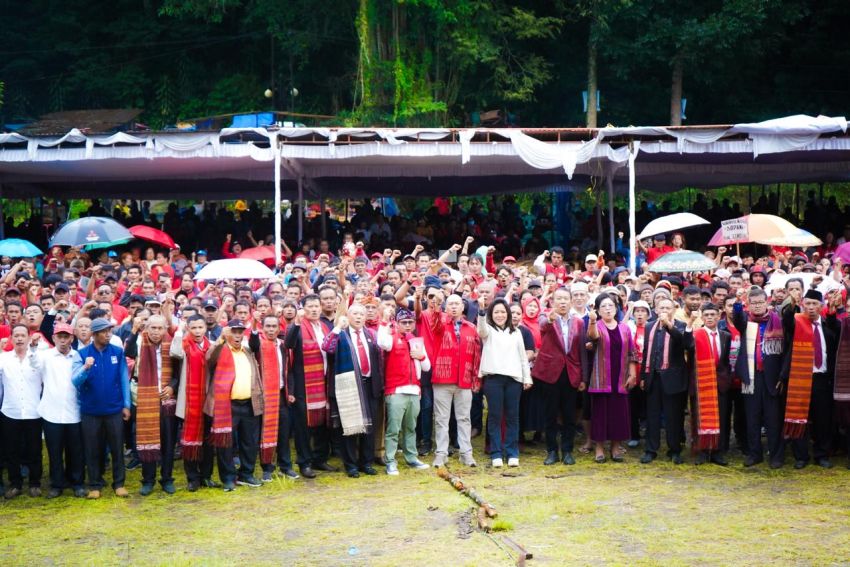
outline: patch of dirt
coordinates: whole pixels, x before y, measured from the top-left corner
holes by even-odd
[[[475,518],[475,509],[470,509],[457,515],[456,521],[457,527],[457,537],[460,539],[469,539],[471,536],[474,530],[472,523]]]

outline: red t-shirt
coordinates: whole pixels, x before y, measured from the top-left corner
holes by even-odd
[[[675,250],[672,246],[665,245],[659,248],[654,246],[648,249],[646,253],[647,262],[651,264],[653,262],[665,254],[671,252]]]

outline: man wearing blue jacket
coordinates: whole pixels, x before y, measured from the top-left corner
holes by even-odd
[[[79,391],[82,428],[89,488],[88,499],[98,499],[105,484],[103,477],[103,461],[107,444],[111,457],[113,478],[112,486],[117,497],[128,497],[128,491],[124,488],[125,470],[123,455],[123,422],[130,418],[130,400],[129,373],[123,349],[110,343],[112,332],[112,325],[107,319],[99,318],[92,321],[91,328],[93,339],[91,344],[79,350],[81,365],[76,368],[72,380]]]

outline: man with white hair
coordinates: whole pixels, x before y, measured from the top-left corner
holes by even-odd
[[[166,330],[166,319],[161,315],[152,315],[141,333],[130,335],[125,353],[128,358],[135,358],[134,373],[138,382],[136,409],[136,449],[142,465],[142,486],[139,493],[145,497],[152,492],[155,481],[157,460],[161,462],[161,485],[164,492],[172,495],[175,491],[173,469],[177,424],[175,412],[179,375],[172,370],[171,339]]]

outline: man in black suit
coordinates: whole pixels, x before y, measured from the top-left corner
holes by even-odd
[[[727,397],[731,384],[731,372],[729,358],[731,343],[731,336],[729,332],[719,329],[720,311],[716,305],[709,303],[703,306],[701,316],[703,323],[703,327],[694,331],[694,348],[690,354],[693,361],[693,369],[692,390],[695,394],[695,401],[692,405],[693,409],[698,410],[698,399],[696,395],[698,388],[697,361],[696,344],[698,335],[703,334],[707,339],[710,346],[709,350],[714,362],[716,381],[719,422],[719,432],[716,445],[712,448],[702,447],[694,463],[698,465],[710,462],[723,466],[728,464],[724,454],[722,439],[728,438],[728,429],[729,423],[728,414],[730,409]],[[696,424],[699,415],[696,410],[692,416],[696,433],[694,437],[694,443],[698,445],[699,437],[699,428]]]
[[[647,392],[647,427],[645,443],[646,450],[640,461],[645,464],[652,462],[657,456],[660,445],[661,419],[662,411],[666,419],[666,438],[669,456],[675,465],[684,462],[681,455],[684,433],[684,415],[688,389],[688,373],[684,353],[692,347],[693,338],[691,325],[696,318],[697,312],[692,313],[687,324],[673,319],[675,305],[668,296],[659,296],[655,302],[657,319],[647,332],[641,369],[641,387]]]
[[[332,421],[341,420],[341,407],[336,407],[334,374],[353,371],[357,381],[361,402],[366,406],[360,408],[361,415],[366,421],[365,433],[343,434],[342,457],[348,477],[357,478],[360,472],[370,475],[376,475],[377,471],[373,467],[375,456],[375,430],[381,427],[374,422],[378,412],[378,404],[382,402],[384,388],[382,355],[373,332],[365,327],[366,317],[366,310],[363,305],[356,303],[349,308],[347,317],[340,317],[332,331],[325,338],[322,348],[326,353],[335,355],[335,370],[329,379],[329,388],[332,400]]]
[[[813,335],[811,347],[813,351],[812,383],[807,426],[801,436],[790,440],[795,460],[794,469],[803,469],[809,463],[809,437],[813,442],[813,457],[815,462],[825,468],[831,468],[832,464],[828,457],[831,448],[833,425],[833,394],[835,363],[840,329],[835,328],[836,318],[824,319],[821,315],[823,304],[823,297],[820,291],[809,289],[802,300],[801,318],[808,320],[812,326]],[[793,339],[797,325],[807,322],[797,320],[797,302],[794,296],[790,295],[782,307],[782,316],[789,354],[785,359],[782,374],[783,381],[788,384],[791,368],[791,364],[796,346]]]

